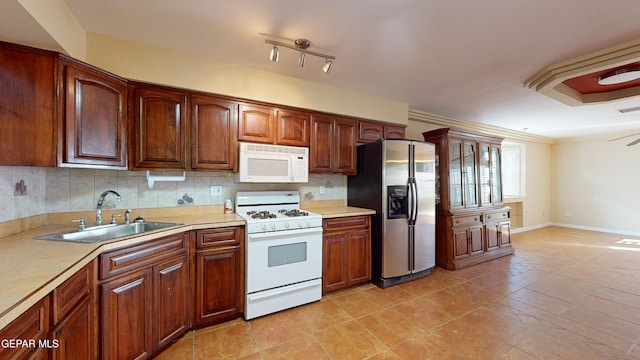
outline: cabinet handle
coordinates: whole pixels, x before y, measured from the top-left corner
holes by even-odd
[[[456,220],[455,223],[458,224],[461,222],[458,220]]]
[[[474,217],[474,221],[478,221],[478,217]]]
[[[487,219],[491,219],[491,216],[489,215],[488,214]]]

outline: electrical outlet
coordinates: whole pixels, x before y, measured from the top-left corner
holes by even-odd
[[[222,196],[223,188],[223,186],[219,185],[212,185],[210,188],[210,192],[211,196]]]
[[[324,194],[325,192],[325,188],[324,186],[320,186],[319,188],[319,192],[320,194]]]
[[[565,217],[569,218],[572,217],[572,212],[568,211],[566,212],[565,213]]]

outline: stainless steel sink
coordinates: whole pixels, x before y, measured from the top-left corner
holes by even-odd
[[[154,231],[176,226],[182,224],[163,222],[140,222],[142,223],[120,224],[114,224],[91,227],[86,228],[84,231],[68,232],[43,235],[36,237],[36,239],[49,240],[65,241],[83,243],[92,243],[116,239],[122,237]]]

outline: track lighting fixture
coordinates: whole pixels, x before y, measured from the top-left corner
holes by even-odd
[[[279,58],[279,51],[278,47],[283,47],[299,51],[300,55],[298,59],[298,66],[304,67],[306,55],[310,55],[326,59],[325,60],[325,63],[322,69],[325,73],[328,73],[332,67],[334,58],[336,57],[324,54],[323,54],[308,50],[311,43],[310,41],[306,39],[302,38],[295,40],[293,45],[277,41],[271,40],[265,40],[265,43],[273,45],[273,47],[271,50],[269,58],[272,61],[277,62]]]
[[[279,51],[275,44],[271,50],[270,54],[269,59],[274,62],[278,62],[279,58]]]
[[[327,73],[331,70],[332,66],[332,60],[328,59],[326,59],[326,61],[322,69],[323,69],[324,72]]]

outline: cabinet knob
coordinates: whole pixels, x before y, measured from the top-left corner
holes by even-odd
[[[474,217],[474,221],[478,221],[478,217]]]
[[[458,220],[456,220],[455,223],[458,224],[461,222]]]
[[[491,216],[489,215],[488,214],[487,219],[491,219]]]

